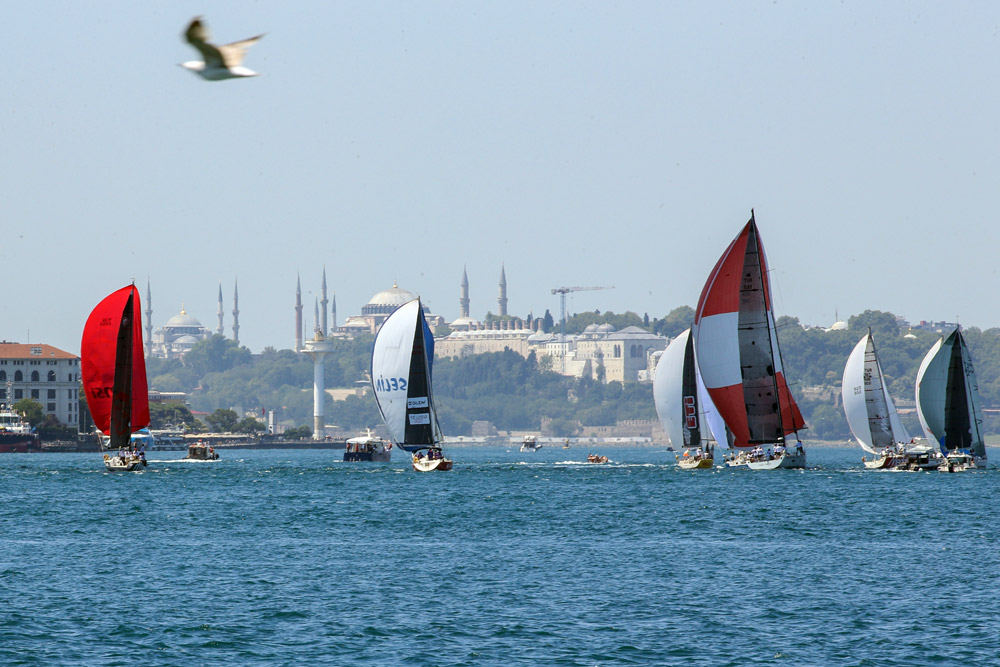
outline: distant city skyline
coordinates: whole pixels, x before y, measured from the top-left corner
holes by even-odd
[[[694,305],[711,268],[754,209],[769,261],[776,313],[821,326],[873,308],[914,320],[955,321],[985,329],[1000,325],[1000,313],[984,295],[997,291],[995,190],[1000,178],[1000,98],[992,81],[1000,46],[1000,6],[993,3],[623,3],[446,2],[363,4],[240,2],[145,4],[112,0],[99,6],[18,2],[8,8],[8,23],[39,29],[9,31],[7,46],[15,61],[0,74],[7,106],[0,122],[5,138],[0,187],[5,236],[0,252],[8,289],[0,303],[0,340],[47,343],[76,354],[86,315],[104,295],[130,282],[152,284],[155,328],[184,306],[213,331],[219,281],[228,299],[239,279],[240,342],[252,350],[292,347],[289,287],[301,271],[306,318],[309,322],[324,267],[341,316],[358,313],[371,295],[397,281],[450,321],[459,315],[457,284],[467,267],[473,318],[496,311],[498,270],[506,270],[509,313],[559,316],[557,286],[614,285],[614,290],[573,294],[569,310],[633,311],[659,318],[678,305]],[[205,83],[177,65],[194,55],[181,34],[193,16],[202,14],[219,42],[267,33],[251,52],[256,78]]]

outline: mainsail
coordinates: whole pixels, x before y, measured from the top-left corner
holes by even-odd
[[[950,335],[937,341],[924,358],[919,368],[916,381],[916,404],[921,425],[929,442],[936,442],[944,454],[957,450],[967,450],[977,457],[985,458],[986,452],[981,429],[983,421],[978,392],[978,385],[970,353],[960,330],[956,328]]]
[[[873,454],[883,449],[910,442],[910,436],[902,424],[885,384],[871,333],[869,332],[860,340],[851,353],[845,366],[842,385],[842,396],[845,413],[852,432],[864,450]]]
[[[141,325],[141,310],[138,291],[133,284],[114,292],[99,303],[91,313],[85,325],[81,345],[81,373],[87,405],[98,429],[110,436],[112,449],[128,446],[131,433],[147,426],[150,422],[146,373],[143,353]]]
[[[434,344],[431,332],[424,318],[420,300],[415,299],[399,307],[383,323],[376,337],[373,349],[371,379],[376,402],[393,442],[405,450],[410,451],[438,443],[441,438],[431,390],[431,374]]]
[[[698,365],[708,393],[734,437],[733,447],[750,447],[784,441],[784,436],[804,428],[804,421],[784,378],[772,308],[766,258],[753,214],[747,224],[722,255],[710,275],[699,298],[693,331]]]

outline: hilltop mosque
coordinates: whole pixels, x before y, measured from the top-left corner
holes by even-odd
[[[179,313],[169,318],[163,326],[154,331],[152,323],[152,302],[150,288],[147,280],[145,319],[145,352],[147,357],[166,358],[180,358],[199,342],[212,336],[213,332],[202,325],[198,319],[188,313],[183,305]],[[234,285],[233,308],[233,340],[239,345],[239,332],[238,285]],[[223,321],[224,317],[222,287],[220,283],[218,297],[218,327],[214,333],[224,336]]]

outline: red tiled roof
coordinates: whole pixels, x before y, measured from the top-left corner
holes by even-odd
[[[27,344],[0,342],[0,359],[74,359],[78,358],[77,356],[46,344]],[[33,349],[37,353],[32,353]]]

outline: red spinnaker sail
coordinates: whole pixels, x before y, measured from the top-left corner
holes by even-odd
[[[88,406],[97,428],[106,434],[111,435],[113,404],[125,413],[119,417],[124,419],[123,427],[130,433],[148,426],[150,420],[147,383],[141,332],[141,309],[138,289],[131,285],[114,292],[100,302],[90,315],[85,325],[81,345],[81,364],[83,385]],[[116,387],[116,366],[118,370],[118,382]]]
[[[700,371],[711,398],[735,437],[734,447],[748,447],[779,440],[783,436],[803,428],[804,421],[787,385],[782,369],[773,315],[766,258],[753,215],[750,220],[722,255],[712,271],[700,296],[695,315],[695,345]]]

